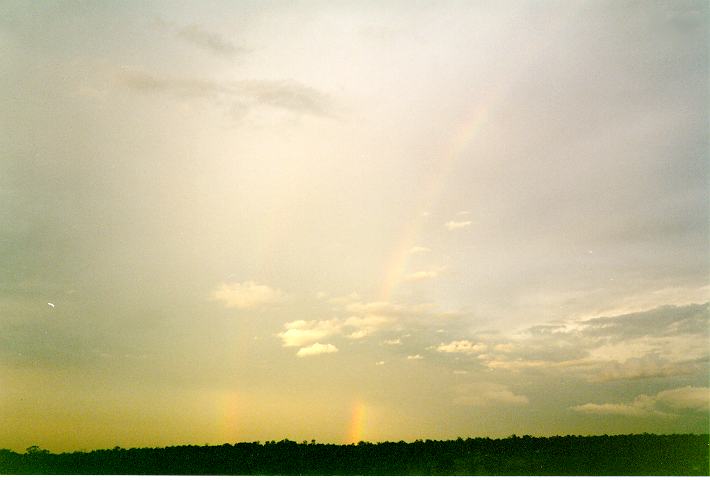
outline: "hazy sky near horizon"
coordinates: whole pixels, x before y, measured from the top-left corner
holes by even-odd
[[[283,439],[340,442],[485,436],[709,431],[710,178],[708,174],[709,8],[705,1],[173,2],[4,1],[0,6],[0,418],[0,448],[62,450]]]

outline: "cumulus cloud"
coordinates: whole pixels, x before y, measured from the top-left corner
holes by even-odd
[[[455,396],[452,402],[457,405],[474,406],[480,407],[492,405],[500,405],[519,406],[526,405],[530,402],[526,396],[513,393],[507,386],[499,384],[482,382],[460,385],[455,388]]]
[[[275,335],[281,339],[283,347],[304,347],[327,338],[336,337],[360,340],[386,332],[401,331],[407,327],[407,322],[411,325],[430,323],[432,319],[442,318],[454,318],[455,314],[437,311],[433,304],[415,304],[411,305],[386,302],[361,302],[358,294],[354,293],[343,297],[332,298],[327,301],[336,307],[333,309],[342,314],[326,320],[298,320],[284,324],[283,329]],[[400,338],[386,340],[378,339],[378,342],[387,345],[397,345],[402,344]],[[400,336],[409,336],[409,334],[400,334]],[[411,358],[416,359],[417,355]]]
[[[485,352],[488,347],[484,344],[475,344],[467,340],[459,340],[457,341],[453,341],[447,344],[442,343],[436,347],[436,350],[440,352],[451,353],[463,353],[469,355]]]
[[[391,317],[380,315],[367,315],[363,316],[351,316],[344,321],[344,326],[355,328],[355,331],[347,335],[351,338],[358,339],[368,336],[385,327],[392,324],[395,319]]]
[[[407,356],[407,360],[419,360],[423,359],[423,356],[419,354],[414,354],[416,355],[409,355]]]
[[[649,397],[644,395],[638,397],[632,402],[628,404],[615,404],[609,403],[599,404],[589,403],[572,407],[570,408],[574,411],[587,414],[600,415],[616,415],[636,417],[642,417],[659,414],[659,412],[653,409],[653,400]],[[667,416],[666,413],[661,415]]]
[[[299,357],[313,356],[318,355],[330,353],[334,353],[338,351],[337,347],[331,344],[326,344],[316,343],[309,346],[300,348],[296,355]]]
[[[445,223],[445,227],[450,231],[461,229],[465,228],[471,225],[472,221],[456,221],[452,220]]]
[[[276,335],[282,339],[284,347],[300,347],[339,333],[342,328],[342,322],[336,318],[330,320],[312,321],[299,320],[285,324],[285,330]]]
[[[707,412],[710,408],[710,388],[685,386],[681,388],[662,391],[653,396],[641,395],[635,397],[633,401],[626,403],[607,403],[599,404],[591,403],[570,407],[574,411],[587,414],[600,415],[613,415],[639,417],[654,416],[666,417],[677,416],[678,412],[684,410],[690,410],[700,412]]]
[[[222,283],[212,294],[213,299],[223,302],[227,308],[250,309],[264,305],[276,303],[283,298],[283,294],[278,290],[266,285],[261,285],[251,281],[241,282]]]
[[[196,46],[216,54],[231,57],[244,52],[245,49],[238,47],[233,43],[226,39],[221,35],[217,33],[209,31],[195,24],[176,29],[176,35],[180,38],[191,43]]]
[[[409,254],[414,255],[423,253],[427,253],[431,251],[429,248],[421,246],[415,246],[410,249]]]

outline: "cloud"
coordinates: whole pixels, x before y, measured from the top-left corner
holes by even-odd
[[[252,281],[248,281],[241,283],[224,283],[212,293],[212,298],[223,302],[227,308],[250,309],[260,306],[275,303],[279,301],[283,298],[283,294],[278,290],[266,285],[260,285]]]
[[[342,322],[336,318],[330,320],[314,321],[309,321],[299,320],[285,324],[285,330],[276,335],[282,339],[284,347],[300,347],[324,338],[338,334],[342,328]]]
[[[367,315],[363,316],[352,316],[346,319],[343,324],[346,327],[354,327],[356,330],[348,335],[350,338],[357,339],[368,336],[387,326],[391,325],[396,320],[393,318],[388,316],[378,315]]]
[[[427,253],[431,251],[429,248],[421,246],[413,246],[409,251],[409,255],[414,255],[422,253]]]
[[[437,312],[432,304],[423,304],[405,305],[386,302],[351,302],[356,298],[360,298],[356,293],[343,297],[331,299],[328,302],[337,305],[336,309],[343,313],[342,317],[336,316],[327,320],[298,320],[284,324],[283,330],[276,334],[282,341],[284,347],[302,347],[329,337],[336,336],[358,340],[366,338],[382,332],[400,331],[405,328],[405,322],[430,322],[434,318],[451,318],[454,314]],[[398,338],[393,340],[378,341],[387,345],[398,345],[402,341]]]
[[[659,413],[652,409],[652,403],[649,403],[649,397],[645,396],[639,396],[630,404],[612,404],[608,403],[602,404],[597,404],[589,403],[582,405],[571,407],[571,410],[582,413],[596,415],[615,415],[637,417],[643,417],[653,415]]]
[[[455,388],[456,395],[452,402],[457,405],[474,406],[480,407],[494,405],[520,406],[529,404],[527,396],[514,394],[507,386],[499,384],[481,382],[483,383],[476,383],[460,385]]]
[[[415,354],[417,355],[409,355],[407,356],[407,360],[419,360],[423,359],[423,356],[419,354]]]
[[[188,26],[176,29],[176,35],[180,38],[189,42],[196,46],[216,54],[224,56],[232,57],[237,54],[245,52],[245,49],[238,47],[217,33],[211,32],[193,24]]]
[[[624,339],[645,336],[649,333],[657,335],[707,334],[710,323],[710,303],[694,304],[682,306],[666,305],[647,311],[630,313],[613,317],[603,317],[591,319],[580,323],[580,328],[584,330],[585,335],[589,336]]]
[[[710,410],[710,388],[704,387],[695,387],[687,386],[680,388],[660,392],[655,396],[658,403],[674,410],[682,410],[684,409],[702,411],[706,411]]]
[[[453,220],[445,223],[445,227],[450,231],[461,229],[465,228],[471,225],[472,221],[453,221]]]
[[[180,97],[199,98],[210,100],[216,103],[225,102],[241,109],[248,109],[262,107],[270,107],[295,113],[326,117],[334,117],[335,108],[330,97],[317,90],[293,81],[248,80],[232,81],[218,81],[194,78],[183,78],[160,75],[134,69],[122,69],[117,77],[117,82],[130,90],[146,94],[168,94]]]
[[[302,357],[318,355],[330,353],[334,353],[338,351],[337,347],[331,344],[324,344],[316,343],[306,347],[300,348],[296,354],[298,357]]]
[[[704,387],[687,387],[661,391],[654,396],[644,395],[639,395],[632,401],[628,403],[609,403],[599,404],[591,403],[570,407],[574,411],[587,414],[598,415],[612,415],[638,417],[656,416],[665,417],[677,416],[678,410],[691,410],[701,412],[707,412],[710,408],[710,388]]]
[[[463,353],[469,355],[485,352],[488,347],[484,344],[475,344],[467,340],[459,340],[457,341],[453,341],[447,344],[443,343],[436,347],[436,350],[440,352],[451,353]]]
[[[620,380],[632,380],[650,378],[660,378],[686,375],[697,372],[698,366],[696,362],[670,362],[655,354],[638,357],[632,357],[623,362],[612,361],[604,365],[599,372],[592,377],[592,381],[599,382],[604,382]]]
[[[613,381],[626,381],[650,378],[677,377],[698,373],[708,369],[707,360],[710,356],[710,349],[706,339],[710,319],[707,315],[708,304],[700,305],[693,304],[682,306],[668,306],[611,317],[601,317],[588,320],[536,325],[507,335],[490,333],[472,336],[470,342],[489,345],[488,351],[476,357],[487,368],[513,371],[532,370],[556,370],[556,374],[575,375],[593,383]],[[444,347],[454,351],[457,345],[453,342],[448,346],[444,342],[437,348]],[[459,345],[459,349],[465,349],[467,345]]]

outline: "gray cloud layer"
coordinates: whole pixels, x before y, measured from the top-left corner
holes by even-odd
[[[245,49],[238,47],[233,43],[227,40],[222,36],[214,32],[208,31],[195,24],[176,29],[176,35],[180,38],[185,40],[199,47],[220,55],[231,57],[244,52]]]
[[[577,322],[533,326],[512,335],[481,333],[467,339],[441,344],[434,349],[444,355],[456,354],[465,356],[468,363],[502,371],[525,372],[538,371],[561,375],[576,375],[591,382],[603,382],[667,377],[694,378],[708,372],[710,353],[707,338],[710,331],[710,303],[701,305],[665,306],[651,310],[612,317],[598,318]]]
[[[237,109],[265,106],[300,114],[307,114],[316,116],[331,117],[335,114],[335,108],[332,100],[326,95],[313,88],[291,81],[277,81],[255,80],[219,82],[211,80],[169,77],[136,70],[124,70],[118,77],[119,83],[132,90],[143,93],[165,93],[183,97],[201,98],[215,100],[223,97]]]

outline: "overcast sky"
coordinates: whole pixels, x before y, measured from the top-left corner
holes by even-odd
[[[710,179],[708,174],[709,8],[706,1],[533,1],[245,2],[5,2],[0,5],[0,418],[0,448],[62,450],[283,439],[345,442],[520,435],[707,432],[709,419]]]

